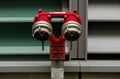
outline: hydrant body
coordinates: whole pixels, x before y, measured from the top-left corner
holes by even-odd
[[[50,43],[50,60],[64,60],[65,58],[65,40],[71,41],[75,41],[76,40],[80,37],[81,29],[82,21],[79,15],[75,12],[61,12],[57,10],[54,12],[45,12],[39,11],[39,13],[35,16],[34,21],[34,26],[32,32],[33,30],[33,35],[37,40],[44,41],[48,39],[49,39]],[[51,22],[52,24],[52,18],[62,18],[64,19],[63,23],[61,35],[57,38],[56,37],[52,32],[52,27],[53,29]],[[37,29],[39,30],[36,30]]]
[[[64,68],[65,52],[65,40],[71,41],[69,42],[75,41],[80,37],[82,30],[82,26],[81,28],[82,22],[82,21],[79,15],[75,12],[61,12],[57,10],[54,12],[43,12],[40,10],[38,14],[35,16],[34,20],[34,24],[32,29],[32,33],[34,38],[40,41],[42,41],[42,47],[43,45],[43,41],[45,41],[49,39],[50,43],[50,52],[51,68],[51,79],[64,79]],[[51,31],[53,31],[52,22],[52,18],[61,18],[65,19],[63,21],[63,25],[60,27],[62,28],[61,35],[58,37],[56,37],[54,33]]]

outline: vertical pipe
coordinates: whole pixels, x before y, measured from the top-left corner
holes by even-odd
[[[51,61],[51,79],[64,79],[64,61]],[[62,0],[62,11],[68,11],[68,1],[67,0]],[[66,47],[65,47],[66,48]],[[66,50],[66,49],[65,50]],[[66,51],[65,51],[66,52]]]
[[[64,79],[64,61],[59,61],[61,60],[57,61],[53,61],[55,60],[51,61],[51,79]]]

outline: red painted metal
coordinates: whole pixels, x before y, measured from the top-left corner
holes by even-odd
[[[38,16],[34,18],[34,23],[41,21],[44,21],[50,24],[51,24],[52,21],[50,20],[53,18],[64,18],[64,23],[71,21],[74,21],[80,23],[82,26],[82,21],[79,15],[75,12],[61,12],[58,10],[54,11],[56,12],[46,12],[38,11],[40,12],[36,15]],[[52,34],[49,39],[50,43],[50,60],[65,60],[65,40],[63,36],[61,34],[59,38],[56,38],[54,34]]]
[[[50,39],[50,60],[64,60],[65,58],[65,40],[62,35],[58,38],[57,39],[53,33],[52,36],[51,34],[49,41]]]

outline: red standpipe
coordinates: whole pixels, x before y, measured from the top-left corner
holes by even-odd
[[[34,19],[34,23],[41,21],[44,21],[50,24],[51,24],[52,20],[52,18],[63,18],[64,19],[64,23],[71,21],[77,22],[81,24],[82,26],[82,21],[79,15],[75,12],[62,12],[58,11],[52,12],[44,12],[40,11],[35,17]],[[65,60],[65,40],[62,34],[61,34],[57,39],[53,33],[52,33],[49,39],[50,43],[50,60]]]

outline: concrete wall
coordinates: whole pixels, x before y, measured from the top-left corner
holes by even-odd
[[[50,79],[50,73],[0,73],[0,79]],[[116,79],[120,79],[120,73],[97,73],[93,72],[95,73],[82,73],[81,79]],[[65,79],[80,79],[79,77],[79,73],[65,73]]]
[[[82,73],[82,79],[120,79],[120,73]]]

